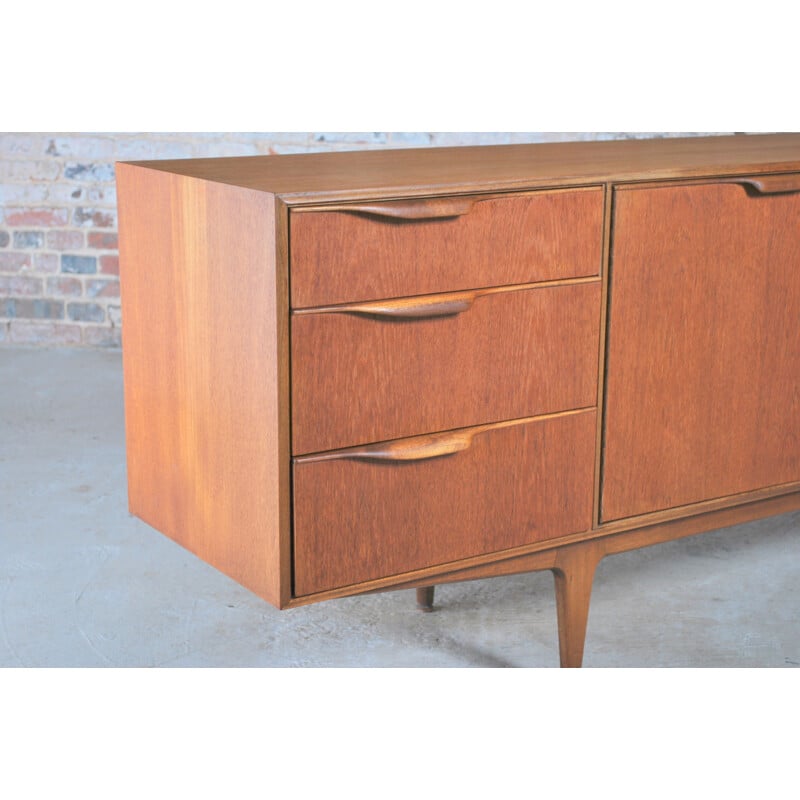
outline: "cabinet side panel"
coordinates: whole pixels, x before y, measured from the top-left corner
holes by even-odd
[[[281,302],[277,269],[275,203],[271,195],[121,164],[118,172],[124,368],[129,497],[131,512],[276,606],[288,597],[288,584],[282,585],[282,549],[289,550],[280,533],[289,480],[280,470],[282,438],[280,426],[282,367],[278,335]]]

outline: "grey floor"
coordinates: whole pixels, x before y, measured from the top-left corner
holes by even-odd
[[[121,361],[119,352],[68,350],[0,349],[0,666],[554,667],[558,661],[552,575],[541,573],[439,587],[435,614],[417,613],[411,590],[338,600],[281,613],[128,514],[126,502]],[[800,514],[790,514],[606,559],[596,576],[585,655],[586,667],[772,667],[800,665]]]

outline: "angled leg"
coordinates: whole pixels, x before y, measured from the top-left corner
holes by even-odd
[[[562,667],[581,667],[582,662],[593,579],[596,567],[603,555],[602,551],[591,543],[563,549],[558,555],[553,570],[555,581],[559,638],[560,662]]]
[[[435,587],[433,586],[416,589],[416,593],[417,605],[419,609],[425,612],[433,612],[433,607],[434,593]]]

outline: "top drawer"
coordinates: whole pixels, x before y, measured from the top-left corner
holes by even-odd
[[[466,196],[359,203],[314,210],[293,209],[290,218],[291,276],[291,306],[301,308],[560,279],[598,275],[601,260],[603,192],[599,186],[584,189],[560,190],[497,196]]]

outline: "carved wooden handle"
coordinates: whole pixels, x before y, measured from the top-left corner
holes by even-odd
[[[408,220],[443,219],[458,217],[468,214],[477,200],[469,197],[445,197],[443,198],[418,199],[369,203],[332,205],[316,209],[318,211],[343,211],[379,217]]]
[[[454,316],[469,310],[479,295],[479,290],[448,295],[444,298],[431,297],[413,298],[329,307],[329,311],[382,319],[387,318],[397,320],[426,319]]]
[[[725,179],[723,182],[734,183],[744,185],[750,187],[759,193],[765,195],[800,192],[800,174],[796,173],[791,174],[769,175],[762,176],[746,177]]]
[[[469,449],[473,438],[480,430],[474,429],[469,431],[460,431],[452,433],[435,434],[411,439],[399,440],[346,449],[304,458],[303,461],[324,461],[345,459],[378,462],[420,461],[454,454]]]
[[[349,459],[377,462],[394,462],[417,461],[451,455],[468,449],[477,435],[485,432],[501,430],[532,422],[594,412],[594,406],[557,413],[507,420],[449,432],[419,436],[309,455],[298,456],[295,460],[302,463]]]

